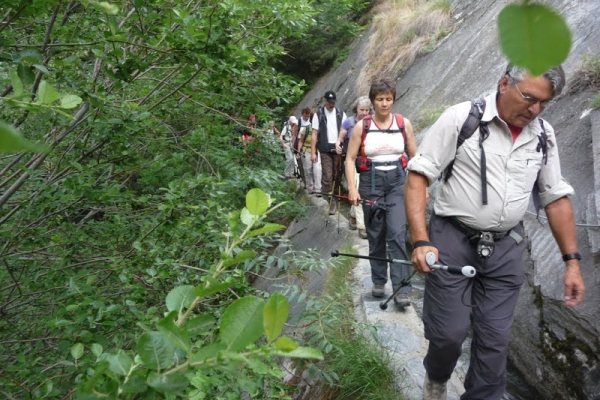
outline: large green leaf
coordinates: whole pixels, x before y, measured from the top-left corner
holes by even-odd
[[[28,85],[32,84],[33,83],[35,79],[35,75],[29,66],[27,66],[23,64],[19,64],[17,67],[17,73],[19,77],[23,84]]]
[[[216,324],[216,319],[209,315],[198,315],[187,320],[184,325],[188,333],[192,337],[207,332]]]
[[[151,372],[148,376],[147,380],[147,384],[157,390],[163,392],[178,392],[183,390],[189,385],[189,381],[184,374],[180,373],[166,375],[162,374],[159,374],[155,372]]]
[[[194,300],[196,296],[194,294],[194,287],[190,285],[182,285],[184,286],[179,286],[170,291],[166,297],[166,306],[169,311],[177,311],[181,313],[184,309],[190,306]]]
[[[259,189],[256,188],[249,190],[246,196],[246,207],[253,215],[259,216],[263,214],[268,209],[270,202],[269,196],[264,192]]]
[[[243,349],[249,344],[257,340],[263,333],[263,311],[265,304],[263,300],[257,297],[251,296],[247,296],[233,302],[224,312],[221,320],[220,329],[220,340],[227,345],[230,350],[235,351]]]
[[[42,80],[39,85],[37,93],[37,102],[44,104],[50,104],[60,98],[60,96],[56,90],[48,83],[44,80]]]
[[[23,93],[23,84],[21,79],[19,76],[18,72],[14,70],[10,70],[9,74],[12,87],[13,87],[13,91],[14,97],[18,97],[22,95]]]
[[[269,223],[262,227],[253,231],[249,232],[246,238],[248,238],[267,233],[275,231],[284,229],[286,228],[284,225]]]
[[[73,359],[78,360],[83,355],[84,351],[84,347],[82,343],[76,343],[71,347],[70,352]]]
[[[159,332],[146,332],[139,338],[137,346],[138,354],[146,366],[151,369],[160,371],[170,367],[174,362],[175,345],[163,334]]]
[[[312,359],[323,360],[323,356],[321,351],[317,348],[303,347],[299,347],[291,351],[282,351],[280,350],[275,352],[274,355],[277,355],[286,357],[295,358]]]
[[[191,346],[189,335],[188,335],[186,330],[179,327],[175,324],[175,320],[178,315],[177,311],[173,311],[164,318],[157,323],[157,329],[161,332],[176,346],[187,353],[189,353]]]
[[[502,50],[511,63],[529,70],[533,75],[538,76],[550,68],[561,64],[568,56],[571,45],[571,33],[563,18],[550,8],[541,4],[529,3],[520,4],[512,4],[505,7],[498,16],[499,37]]]
[[[71,109],[77,107],[82,101],[82,99],[78,96],[70,94],[61,97],[60,100],[60,107],[66,109]]]
[[[256,252],[249,250],[243,250],[237,254],[232,258],[227,259],[223,262],[223,266],[226,268],[234,265],[256,256]]]
[[[107,360],[109,364],[109,369],[114,373],[118,375],[124,376],[128,375],[133,363],[131,359],[127,354],[121,352],[115,355],[112,354],[108,355]]]
[[[286,336],[281,336],[275,343],[275,347],[279,350],[286,352],[290,352],[299,348],[299,345],[294,341],[290,338]]]
[[[0,152],[34,151],[39,152],[43,152],[48,150],[48,147],[38,144],[32,143],[22,138],[21,136],[15,128],[0,121]]]
[[[211,278],[207,278],[206,284],[195,287],[193,293],[198,297],[206,297],[217,293],[225,290],[233,286],[234,284],[233,282],[223,283],[220,282],[215,279]]]
[[[289,304],[286,298],[276,291],[269,299],[267,302],[263,312],[263,322],[265,334],[269,342],[273,341],[281,334],[289,312]]]

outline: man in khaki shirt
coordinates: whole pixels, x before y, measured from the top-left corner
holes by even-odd
[[[471,102],[461,103],[449,108],[431,128],[408,167],[409,172],[406,185],[406,212],[413,244],[412,262],[416,269],[427,274],[423,310],[425,336],[429,341],[429,349],[424,361],[426,372],[423,394],[425,400],[446,399],[446,383],[452,374],[471,324],[471,312],[473,321],[473,338],[471,346],[471,360],[465,381],[466,392],[460,398],[495,400],[503,396],[506,383],[506,362],[515,305],[524,276],[522,256],[526,247],[521,220],[526,212],[534,184],[539,192],[539,202],[546,212],[552,231],[565,260],[565,304],[572,308],[582,301],[584,285],[579,269],[579,258],[572,205],[567,196],[573,194],[571,186],[562,178],[555,135],[552,126],[538,118],[551,99],[559,95],[566,83],[562,67],[555,67],[538,77],[533,77],[523,70],[510,65],[499,81],[497,93],[485,98],[485,108],[479,128],[457,149],[458,135],[471,109]],[[433,252],[442,265],[473,265],[477,271],[475,280],[441,271],[433,273],[425,261],[426,252]],[[442,181],[427,232],[425,217],[427,187],[438,179],[453,159],[454,163],[451,175]],[[547,135],[546,153],[543,150],[542,129]]]

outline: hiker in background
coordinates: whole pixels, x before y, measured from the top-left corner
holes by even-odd
[[[568,197],[574,190],[562,177],[555,134],[551,125],[537,117],[551,100],[560,94],[565,84],[564,70],[558,66],[535,78],[522,69],[509,65],[499,81],[496,93],[486,97],[481,122],[472,135],[457,147],[459,132],[475,109],[468,101],[450,107],[429,130],[419,149],[419,155],[410,161],[406,192],[406,207],[413,246],[412,260],[416,270],[427,273],[422,316],[429,347],[424,363],[426,374],[423,390],[423,400],[447,399],[447,383],[461,353],[461,347],[472,326],[471,358],[461,399],[499,400],[504,396],[506,382],[506,363],[515,306],[524,277],[523,253],[527,246],[524,236],[522,220],[529,204],[531,193],[545,209],[548,220],[565,262],[564,279],[564,299],[566,307],[573,307],[581,302],[585,288],[579,268],[580,255],[578,251],[572,205]],[[475,280],[441,271],[432,272],[425,261],[426,252],[433,252],[441,265],[473,265],[478,272]],[[427,232],[425,216],[425,191],[453,161],[452,174],[443,176]]]
[[[346,161],[346,175],[348,183],[349,199],[352,204],[357,205],[360,199],[376,201],[380,206],[376,210],[362,203],[369,246],[369,257],[388,258],[397,259],[408,259],[405,246],[406,234],[406,218],[404,204],[404,184],[406,177],[404,152],[410,157],[415,156],[417,149],[411,122],[400,115],[391,113],[396,94],[396,85],[392,79],[375,79],[370,88],[369,95],[374,111],[373,116],[366,116],[355,124],[349,144]],[[384,261],[370,260],[373,285],[372,295],[379,298],[384,296],[388,273],[388,263]],[[412,271],[412,267],[399,264],[390,264],[389,271],[393,289],[400,287],[403,280],[409,277]],[[408,295],[413,288],[410,284],[401,288],[393,300],[400,309],[410,305]],[[357,190],[354,178],[357,169],[360,174],[360,186]]]
[[[318,158],[317,149],[320,154],[322,171],[321,188],[323,193],[332,194],[334,174],[338,166],[338,155],[335,144],[338,138],[342,121],[346,118],[346,114],[335,106],[336,100],[336,94],[332,91],[327,91],[324,95],[325,104],[318,108],[312,120],[311,158],[313,162],[317,162]],[[332,215],[336,213],[336,201],[332,198],[330,202],[329,214]]]
[[[304,107],[301,112],[300,127],[296,148],[296,157],[301,160],[302,167],[304,168],[304,172],[306,183],[306,188],[309,194],[317,193],[321,193],[321,163],[319,154],[317,154],[316,162],[313,162],[311,155],[312,132],[311,131],[311,109],[308,107]]]
[[[281,133],[280,138],[285,153],[286,165],[284,172],[284,178],[293,178],[295,165],[294,156],[292,152],[293,148],[292,146],[293,140],[298,131],[298,119],[294,116],[290,116],[288,120],[288,124],[286,125]]]
[[[371,114],[372,110],[372,105],[368,96],[362,96],[357,99],[352,109],[353,115],[345,119],[342,123],[342,128],[338,139],[336,143],[336,151],[341,152],[343,147],[347,148],[350,139],[355,125],[366,116]],[[364,220],[364,215],[362,205],[351,205],[349,220],[350,229],[353,230],[358,229],[358,233],[361,238],[367,239],[367,235]],[[359,173],[355,171],[354,177],[357,189],[359,186]]]
[[[271,120],[269,123],[269,127],[267,131],[269,133],[273,135],[278,138],[280,137],[281,133],[276,127],[275,125],[275,121]]]

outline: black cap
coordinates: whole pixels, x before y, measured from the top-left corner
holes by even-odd
[[[333,91],[327,91],[324,96],[325,99],[329,102],[335,102],[336,100],[336,93]]]

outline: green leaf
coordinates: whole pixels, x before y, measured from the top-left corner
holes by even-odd
[[[290,338],[286,336],[282,336],[275,342],[275,346],[277,349],[287,353],[297,349],[299,346],[297,343]]]
[[[189,381],[186,376],[180,373],[171,374],[167,375],[159,374],[155,372],[151,372],[148,376],[147,380],[147,384],[151,387],[161,392],[179,392],[185,389],[189,385]]]
[[[14,59],[15,62],[26,61],[30,63],[35,63],[39,62],[43,60],[43,55],[41,51],[39,49],[35,48],[29,48],[21,51],[17,54],[16,59]]]
[[[241,221],[247,226],[250,226],[254,224],[259,218],[258,216],[253,214],[246,207],[242,209],[240,216]]]
[[[277,351],[273,354],[286,357],[295,358],[312,359],[323,360],[323,356],[321,351],[317,348],[303,347],[299,347],[294,350],[287,352],[281,351]]]
[[[254,251],[248,250],[244,250],[240,252],[233,258],[228,259],[223,262],[223,266],[226,268],[244,261],[251,258],[255,257],[256,253]]]
[[[21,79],[19,76],[18,71],[12,70],[10,70],[9,74],[10,76],[11,84],[13,88],[14,97],[18,97],[22,95],[23,93],[23,84]]]
[[[269,299],[264,307],[263,316],[263,321],[264,329],[268,342],[272,342],[274,340],[281,334],[289,312],[289,304],[286,298],[276,291]]]
[[[15,128],[0,121],[0,152],[32,151],[39,152],[49,151],[47,147],[43,145],[33,143],[25,140],[21,136]]]
[[[264,192],[261,189],[255,188],[250,190],[249,190],[246,196],[246,207],[253,215],[260,216],[268,209],[270,202],[269,196]]]
[[[125,353],[120,352],[120,353],[115,355],[111,353],[106,359],[109,364],[109,368],[114,374],[123,376],[127,376],[132,367],[133,363],[130,357]]]
[[[224,344],[219,342],[216,342],[201,348],[197,352],[191,356],[191,362],[196,363],[203,362],[209,359],[212,359],[217,357],[220,351],[224,350],[226,348]]]
[[[233,286],[234,284],[233,282],[223,283],[220,282],[215,279],[211,278],[207,278],[207,281],[205,285],[195,287],[193,292],[195,296],[200,297],[206,297],[211,295],[225,290]]]
[[[137,346],[138,354],[146,366],[150,369],[159,371],[170,367],[174,362],[175,345],[163,334],[159,332],[146,332],[139,338]]]
[[[78,360],[82,356],[84,351],[84,347],[83,344],[79,343],[76,343],[71,347],[70,352],[71,356],[76,360]]]
[[[103,352],[103,346],[97,343],[93,343],[91,346],[91,350],[93,354],[97,357],[101,357],[100,356]]]
[[[73,95],[67,94],[69,95],[66,95],[60,99],[60,104],[61,108],[67,109],[71,109],[74,108],[79,105],[82,101],[82,100],[79,96]]]
[[[193,337],[202,333],[209,332],[216,323],[216,319],[209,315],[199,315],[186,321],[184,325],[187,330],[188,334]]]
[[[30,85],[34,82],[35,78],[35,74],[31,69],[30,67],[23,64],[19,64],[17,67],[17,73],[21,81],[26,85]]]
[[[33,64],[33,67],[42,72],[48,74],[50,73],[48,69],[43,65],[39,64]]]
[[[529,3],[522,4],[512,4],[505,7],[498,16],[499,37],[502,50],[512,64],[528,69],[535,76],[540,75],[547,70],[562,63],[568,56],[571,46],[571,33],[563,18],[550,8],[541,4]]]
[[[186,308],[190,306],[194,300],[196,296],[194,294],[194,287],[190,285],[182,285],[184,286],[179,286],[170,291],[166,297],[166,306],[169,311],[177,311],[180,313]]]
[[[37,93],[37,99],[39,103],[46,104],[50,104],[57,100],[60,96],[53,87],[44,80],[42,80],[39,85]]]
[[[275,231],[284,229],[286,228],[284,225],[269,223],[262,227],[258,229],[251,231],[246,235],[246,238],[248,238]]]
[[[257,297],[251,296],[247,296],[233,302],[224,312],[221,320],[220,331],[220,337],[223,342],[228,345],[228,349],[235,351],[243,349],[249,344],[257,340],[263,333],[262,315],[265,304],[263,300]]]
[[[161,332],[176,346],[187,353],[190,353],[191,345],[189,337],[186,331],[175,324],[175,320],[178,315],[178,311],[173,311],[164,318],[157,323],[157,329]]]

